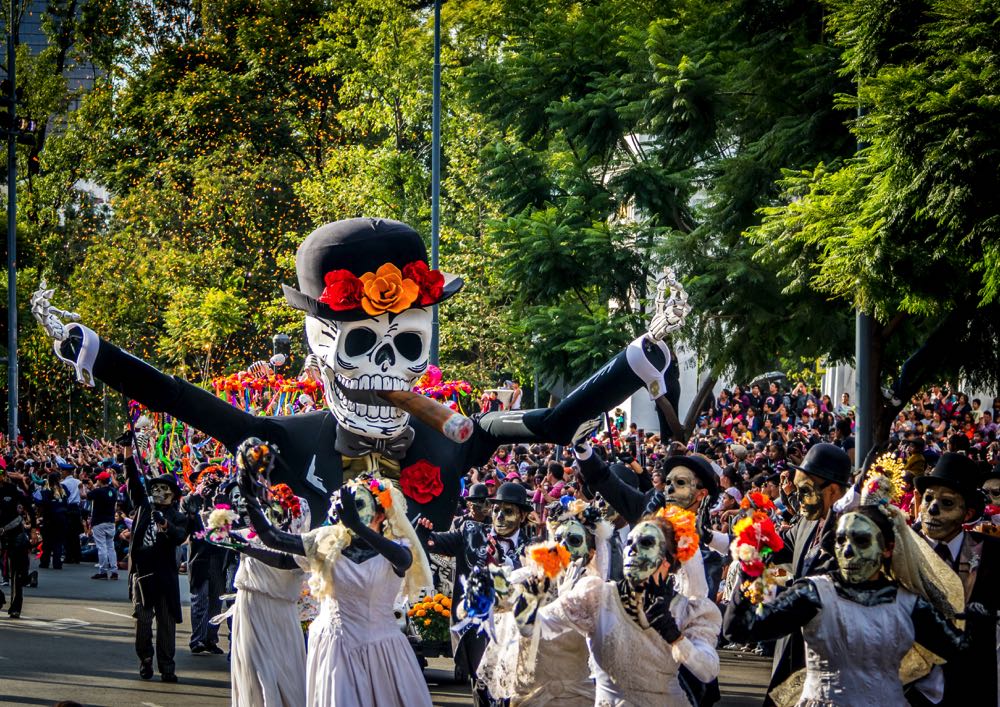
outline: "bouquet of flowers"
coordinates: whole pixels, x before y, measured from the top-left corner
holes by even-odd
[[[432,596],[425,596],[408,611],[408,615],[413,621],[418,634],[423,641],[449,641],[449,628],[451,612],[451,599],[440,593]]]
[[[778,573],[766,567],[765,560],[773,553],[783,548],[783,543],[769,515],[764,510],[756,510],[739,520],[733,527],[734,539],[731,544],[731,555],[740,565],[742,571],[750,579],[743,583],[741,588],[745,596],[754,604],[759,604],[776,593],[780,581]]]
[[[206,530],[195,534],[200,538],[207,538],[210,542],[217,543],[221,543],[229,540],[229,534],[233,522],[238,519],[238,514],[228,505],[219,503],[209,514],[205,524]]]
[[[552,580],[559,576],[570,563],[571,557],[568,551],[561,543],[553,542],[546,542],[530,546],[526,553],[529,564],[535,569],[540,576]]]

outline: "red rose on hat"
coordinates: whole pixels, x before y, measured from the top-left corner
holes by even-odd
[[[441,469],[424,460],[420,460],[415,463],[402,469],[400,477],[400,487],[405,495],[419,503],[428,503],[443,491],[443,484],[441,480]]]
[[[441,296],[444,284],[444,276],[437,270],[430,270],[426,262],[422,261],[416,261],[403,266],[403,276],[412,280],[419,286],[418,305],[429,305],[435,303]]]
[[[325,276],[324,281],[326,285],[323,292],[318,299],[335,311],[342,311],[355,309],[360,305],[363,289],[363,281],[347,270],[342,269],[329,272]]]

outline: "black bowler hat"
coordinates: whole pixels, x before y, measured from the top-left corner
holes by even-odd
[[[482,502],[487,500],[489,496],[487,486],[482,483],[471,484],[468,496],[464,499],[468,502]]]
[[[794,469],[800,470],[807,474],[821,478],[844,486],[848,485],[851,475],[851,462],[847,452],[832,443],[818,443],[809,449],[801,465],[788,465]]]
[[[397,313],[409,308],[431,306],[447,299],[462,289],[463,281],[459,276],[429,270],[426,248],[419,234],[406,224],[391,220],[364,218],[353,218],[323,225],[307,236],[298,249],[296,257],[296,271],[299,289],[282,285],[287,302],[293,307],[316,317],[338,321],[359,321],[387,311]],[[380,289],[388,298],[371,299],[369,288],[364,287],[361,280],[380,275],[380,268],[399,273]]]
[[[489,499],[492,503],[512,503],[530,511],[534,508],[528,500],[525,488],[519,484],[511,482],[504,482],[498,489],[495,496]]]
[[[942,455],[931,473],[917,477],[914,482],[916,489],[922,494],[928,488],[934,486],[943,486],[959,493],[964,497],[968,507],[982,511],[985,504],[985,499],[979,487],[982,480],[977,464],[962,453],[947,452]]]
[[[719,476],[715,471],[710,461],[705,457],[699,454],[668,457],[664,463],[662,470],[665,478],[674,467],[684,466],[693,471],[703,487],[708,491],[710,500],[714,502],[718,497],[720,492],[719,485]]]

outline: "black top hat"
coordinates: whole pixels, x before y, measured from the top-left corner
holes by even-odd
[[[803,472],[844,486],[848,485],[851,475],[851,460],[847,453],[839,447],[830,443],[818,443],[809,449],[801,465],[788,465],[792,468]]]
[[[399,313],[409,308],[430,306],[446,300],[461,289],[463,282],[461,277],[428,269],[426,248],[420,236],[409,226],[397,221],[366,218],[353,218],[323,225],[308,235],[297,250],[296,267],[299,290],[283,284],[286,300],[292,307],[324,319],[340,321],[356,321],[388,312]]]
[[[494,503],[511,503],[519,506],[527,510],[532,510],[533,506],[528,500],[525,488],[519,484],[512,482],[504,482],[498,489],[495,496],[489,500]]]
[[[489,497],[487,485],[481,483],[475,483],[470,486],[469,494],[467,496],[465,500],[469,502],[479,502],[486,501]]]
[[[922,494],[928,488],[932,486],[943,486],[959,493],[965,498],[967,506],[981,511],[985,504],[985,499],[979,488],[982,478],[976,463],[963,454],[947,452],[942,455],[930,474],[917,477],[914,482],[917,490]]]
[[[713,503],[718,497],[720,492],[718,476],[708,459],[700,455],[695,454],[670,457],[663,463],[663,473],[665,477],[674,467],[684,466],[693,471],[701,484],[709,493],[709,498]]]

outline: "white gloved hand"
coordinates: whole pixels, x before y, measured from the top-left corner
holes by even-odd
[[[33,294],[30,301],[32,314],[45,330],[47,334],[57,342],[63,341],[67,336],[67,330],[63,318],[69,322],[75,322],[80,320],[80,316],[76,313],[56,308],[51,305],[51,298],[54,293],[54,289],[47,289],[46,281],[42,280],[39,285],[39,289]]]
[[[322,380],[321,365],[321,361],[317,355],[311,353],[306,356],[300,378],[304,375],[307,379],[318,382]]]
[[[659,341],[666,337],[669,333],[680,329],[691,310],[691,306],[688,302],[688,295],[678,280],[672,268],[667,268],[657,285],[657,292],[655,302],[655,313],[650,322],[648,334],[653,339]]]

